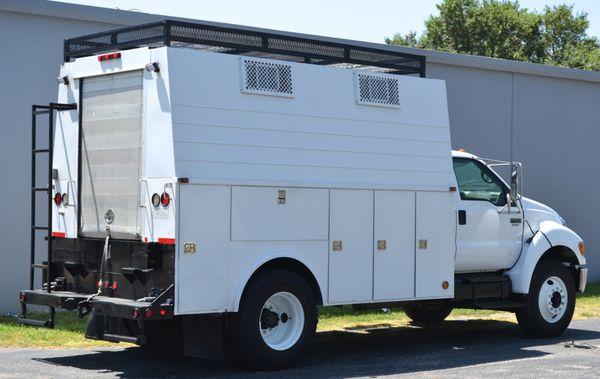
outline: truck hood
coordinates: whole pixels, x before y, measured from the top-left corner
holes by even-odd
[[[565,225],[564,221],[556,211],[544,204],[531,199],[526,197],[522,197],[520,199],[524,214],[524,218],[529,224],[534,231],[539,230],[539,224],[544,221],[552,221],[557,223],[561,225]]]

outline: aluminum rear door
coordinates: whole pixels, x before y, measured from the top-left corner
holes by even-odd
[[[82,168],[81,187],[81,234],[90,237],[101,237],[105,235],[105,229],[112,212],[111,235],[117,238],[136,238],[140,232],[139,207],[139,185],[142,126],[142,70],[101,76],[84,79],[82,89],[82,116],[81,159]]]

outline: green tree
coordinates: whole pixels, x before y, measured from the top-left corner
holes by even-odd
[[[518,1],[482,0],[445,0],[438,5],[439,15],[429,17],[425,22],[426,31],[419,37],[414,31],[406,35],[397,34],[391,38],[386,38],[386,43],[404,46],[412,46],[460,53],[547,64],[595,70],[600,70],[600,44],[597,38],[588,36],[587,31],[589,24],[586,13],[575,14],[572,6],[562,5],[545,8],[543,12],[533,12],[521,7]]]

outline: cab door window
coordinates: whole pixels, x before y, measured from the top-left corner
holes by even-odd
[[[462,200],[487,201],[497,206],[504,206],[506,202],[507,189],[503,182],[486,166],[482,163],[473,159],[463,158],[454,158],[453,161],[454,170],[457,180]]]

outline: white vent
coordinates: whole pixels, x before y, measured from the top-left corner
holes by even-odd
[[[393,77],[371,74],[357,73],[355,74],[356,82],[356,103],[364,105],[371,105],[398,108],[400,107],[398,85],[398,79]]]
[[[242,91],[248,93],[289,97],[293,97],[292,68],[290,64],[278,63],[255,59],[241,58],[242,70]]]

